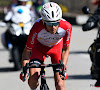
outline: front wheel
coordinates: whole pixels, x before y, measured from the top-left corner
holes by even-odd
[[[49,88],[47,84],[43,84],[40,86],[40,90],[49,90]]]
[[[14,63],[14,70],[20,70],[21,68],[21,56],[19,50],[19,48],[15,46],[14,48],[13,46],[12,52],[12,56]]]

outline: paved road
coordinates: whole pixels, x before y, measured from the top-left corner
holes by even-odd
[[[89,56],[87,53],[87,50],[89,46],[93,41],[93,40],[96,36],[96,32],[97,32],[95,29],[91,31],[86,32],[82,32],[81,27],[73,26],[72,39],[71,38],[70,53],[69,57],[68,66],[67,64],[68,69],[67,71],[69,75],[69,78],[65,81],[66,85],[66,90],[99,90],[99,88],[92,87],[94,86],[95,80],[92,80],[90,74],[90,70],[91,64]],[[0,72],[0,90],[30,90],[27,84],[27,81],[23,83],[23,82],[19,80],[19,74],[21,70],[19,71],[13,71],[13,64],[8,62],[9,56],[9,54],[7,50],[5,49],[4,48],[1,43],[1,40],[0,41]],[[53,73],[51,68],[45,70],[48,72],[46,72],[47,82],[50,88],[50,90],[55,90],[53,77]],[[5,28],[0,28],[0,39],[1,39],[1,35],[5,30]],[[50,63],[50,58],[49,58],[45,60],[45,63]]]

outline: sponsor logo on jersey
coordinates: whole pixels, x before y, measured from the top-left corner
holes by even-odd
[[[36,32],[35,32],[32,37],[31,45],[32,44],[34,44],[34,40],[37,34]]]
[[[39,37],[39,39],[44,39],[45,40],[49,39],[54,40],[58,40],[62,38],[60,37]]]

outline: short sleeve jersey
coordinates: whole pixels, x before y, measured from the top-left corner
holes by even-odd
[[[26,47],[28,50],[32,50],[32,48],[35,44],[36,40],[37,41],[43,45],[47,47],[51,47],[50,48],[55,45],[56,45],[61,42],[62,39],[63,41],[63,45],[66,47],[68,47],[70,43],[72,29],[72,25],[70,23],[63,19],[60,20],[59,26],[56,34],[52,34],[46,30],[45,26],[41,18],[40,18],[37,20],[36,21],[31,30],[29,36],[27,40]]]

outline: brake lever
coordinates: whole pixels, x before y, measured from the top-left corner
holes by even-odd
[[[61,61],[63,60],[59,60],[59,63],[60,61],[62,71],[59,71],[59,75],[61,75],[65,77],[64,66],[63,62]]]
[[[29,66],[29,63],[26,63],[26,64],[23,68],[24,80],[25,81],[26,80],[26,76],[27,70]]]

